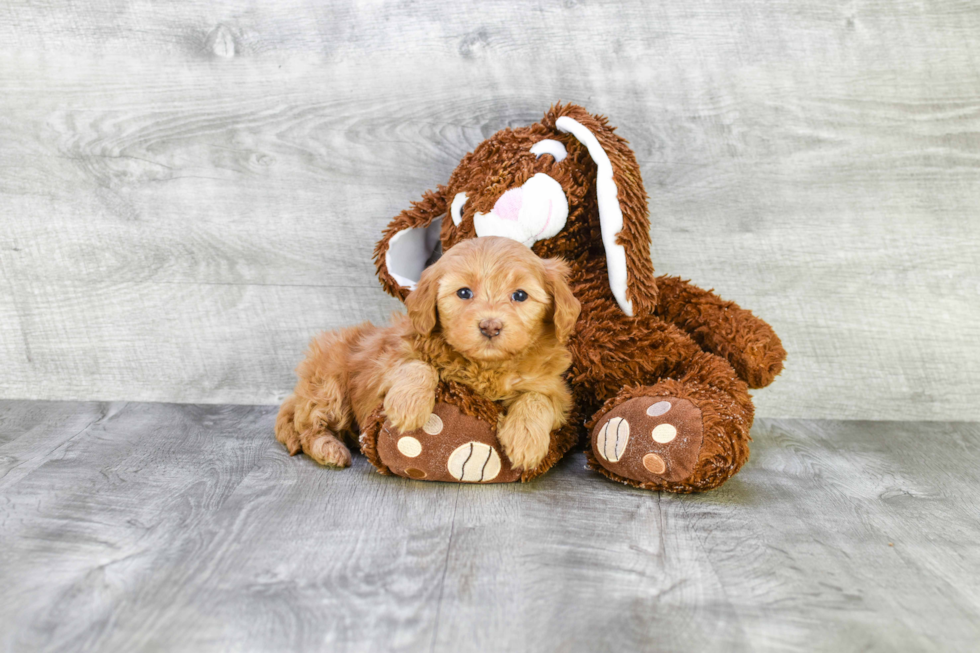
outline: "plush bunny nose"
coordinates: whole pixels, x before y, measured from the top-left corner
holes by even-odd
[[[485,319],[481,321],[479,325],[480,331],[484,336],[491,339],[499,334],[502,329],[503,325],[501,320],[494,318],[490,319]]]
[[[498,199],[493,208],[493,213],[502,219],[506,220],[515,221],[519,220],[519,213],[523,203],[523,192],[522,188],[514,188],[507,191]]]

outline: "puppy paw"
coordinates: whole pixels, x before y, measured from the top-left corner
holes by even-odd
[[[289,454],[293,456],[299,453],[302,449],[299,435],[293,428],[292,422],[290,422],[282,427],[277,423],[275,431],[276,439],[286,447]]]
[[[276,439],[286,447],[290,455],[295,455],[301,451],[300,435],[295,429],[294,421],[295,405],[295,396],[289,396],[283,403],[278,414],[274,429]]]
[[[532,470],[539,466],[549,451],[550,439],[550,429],[542,423],[515,418],[509,415],[501,421],[498,430],[498,439],[513,467],[525,470]]]
[[[334,435],[320,431],[315,433],[311,430],[303,433],[300,437],[303,452],[320,465],[342,468],[346,468],[351,465],[351,454],[348,448]]]
[[[435,396],[433,392],[427,392],[406,384],[393,386],[386,394],[383,405],[385,414],[392,425],[398,430],[404,432],[413,431],[421,428],[432,414],[435,403]]]

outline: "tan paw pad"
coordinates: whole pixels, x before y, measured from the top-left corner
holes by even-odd
[[[429,435],[436,435],[442,432],[444,424],[441,418],[433,412],[422,427],[422,430]]]
[[[666,414],[670,410],[671,406],[670,402],[664,401],[658,401],[649,407],[646,412],[648,416],[657,417]]]
[[[613,417],[602,427],[597,438],[596,451],[605,459],[611,462],[617,462],[621,457],[629,440],[630,430],[629,422],[619,417]]]
[[[658,454],[650,453],[643,457],[643,466],[652,473],[657,474],[662,474],[666,469],[666,463]]]
[[[669,443],[677,437],[677,428],[670,424],[661,424],[652,429],[652,437],[654,441],[663,444]]]
[[[414,458],[420,455],[422,451],[422,446],[418,439],[410,436],[402,436],[397,442],[397,447],[400,452],[407,457]]]
[[[470,442],[455,449],[448,459],[447,467],[451,475],[458,480],[465,482],[481,482],[493,480],[499,474],[501,467],[501,459],[496,450],[486,444],[478,442]]]

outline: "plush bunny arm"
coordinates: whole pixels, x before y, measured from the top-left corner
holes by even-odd
[[[438,244],[442,218],[448,210],[444,186],[439,186],[436,191],[426,191],[421,199],[392,219],[374,250],[374,257],[378,277],[385,291],[403,301],[415,286],[426,263]]]
[[[732,302],[723,300],[712,292],[701,289],[678,277],[662,276],[657,279],[660,294],[657,313],[664,319],[687,331],[702,348],[727,359],[742,379],[753,389],[768,386],[781,371],[786,354],[779,338],[769,324]]]

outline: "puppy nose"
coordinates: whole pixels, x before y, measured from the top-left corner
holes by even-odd
[[[523,201],[523,192],[521,188],[514,188],[507,191],[498,199],[493,208],[492,212],[502,219],[516,221],[519,219],[519,214]]]
[[[484,336],[491,339],[499,334],[502,329],[503,325],[501,320],[494,318],[482,320],[479,325],[480,331]]]

